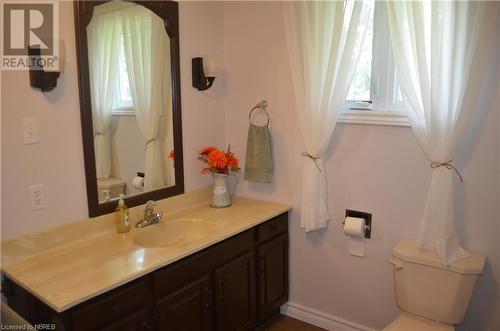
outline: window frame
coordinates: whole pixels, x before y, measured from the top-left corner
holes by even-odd
[[[346,100],[343,106],[343,110],[339,118],[339,123],[365,124],[399,126],[411,126],[403,106],[402,102],[397,101],[398,86],[397,81],[394,57],[392,51],[386,4],[384,2],[376,1],[374,8],[372,52],[371,76],[370,89],[370,100]]]

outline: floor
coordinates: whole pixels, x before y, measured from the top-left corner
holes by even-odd
[[[326,331],[326,330],[309,324],[293,318],[283,315],[278,315],[280,316],[269,325],[259,331]]]

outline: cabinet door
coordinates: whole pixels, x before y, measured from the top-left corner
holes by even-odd
[[[288,300],[288,234],[285,233],[265,243],[258,247],[258,277],[259,299],[259,317],[261,318],[273,313]]]
[[[255,317],[255,280],[254,257],[253,251],[246,254],[224,265],[216,270],[214,279],[215,283],[216,305],[216,319],[217,331],[231,331],[246,330],[251,327]]]
[[[212,299],[212,290],[210,286],[209,276],[207,275],[190,283],[178,290],[158,300],[156,304],[155,312],[158,328],[158,330],[173,331],[208,331],[212,330],[213,323],[212,310],[213,306]]]

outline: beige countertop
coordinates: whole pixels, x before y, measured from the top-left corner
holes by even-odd
[[[133,228],[130,232],[123,234],[116,233],[114,222],[114,213],[67,224],[53,229],[1,241],[1,270],[10,278],[55,310],[61,312],[82,302],[176,261],[272,218],[291,209],[288,205],[235,197],[231,208],[217,209],[209,207],[210,190],[204,189],[159,201],[157,210],[163,211],[162,223],[180,219],[202,219],[212,223],[216,231],[194,242],[184,243],[162,247],[147,248],[136,244],[133,239],[137,234],[157,226],[153,225],[142,229]],[[142,206],[130,208],[130,215],[134,224],[141,218]]]

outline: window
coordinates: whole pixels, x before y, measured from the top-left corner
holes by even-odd
[[[112,111],[113,115],[134,115],[134,106],[131,94],[126,64],[124,45],[124,40],[122,35],[121,38],[121,45],[119,54],[118,65],[118,79],[115,89],[116,87],[114,102]]]
[[[365,39],[362,52],[344,105],[345,110],[339,121],[346,123],[379,124],[409,126],[408,120],[403,110],[402,97],[398,84],[391,44],[386,4],[381,1],[376,1],[367,33]]]

